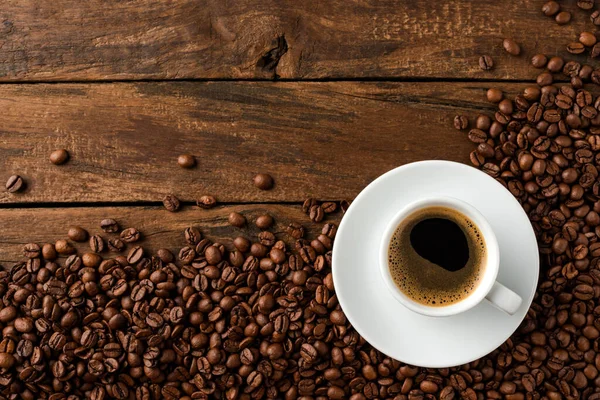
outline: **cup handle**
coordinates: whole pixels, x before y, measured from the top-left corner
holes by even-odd
[[[500,283],[496,281],[493,286],[489,293],[487,294],[486,299],[498,308],[503,311],[511,315],[513,315],[519,308],[522,302],[522,298],[517,294]]]

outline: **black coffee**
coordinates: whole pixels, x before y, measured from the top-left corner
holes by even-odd
[[[399,225],[391,239],[388,253],[389,267],[393,280],[403,293],[415,301],[430,306],[446,306],[457,302],[469,296],[477,287],[483,274],[486,258],[486,250],[485,241],[478,228],[468,217],[453,209],[436,206],[419,210],[410,215]]]

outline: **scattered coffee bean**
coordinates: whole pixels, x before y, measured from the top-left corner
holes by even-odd
[[[585,50],[585,45],[580,42],[572,42],[567,45],[567,51],[572,54],[580,54],[584,52]]]
[[[51,153],[49,158],[51,162],[52,163],[56,165],[61,165],[67,162],[69,158],[69,153],[64,149],[58,149],[60,150],[56,150]]]
[[[216,205],[217,201],[216,201],[215,197],[214,197],[210,195],[202,195],[197,201],[197,206],[204,209],[208,209],[212,208]]]
[[[556,14],[555,18],[556,22],[560,25],[564,25],[569,23],[571,19],[571,13],[566,11],[562,11],[557,14]]]
[[[577,2],[577,6],[582,9],[585,10],[589,10],[593,9],[594,5],[594,0],[578,0]]]
[[[89,245],[92,252],[99,253],[103,251],[104,251],[104,242],[103,238],[99,235],[94,235],[90,237],[89,241]]]
[[[503,47],[505,51],[514,56],[518,56],[519,55],[521,51],[520,47],[514,40],[507,38],[503,40]]]
[[[100,224],[101,229],[105,232],[108,233],[115,233],[119,231],[119,226],[117,222],[113,219],[107,218],[109,219],[103,219]]]
[[[593,33],[589,32],[582,32],[579,37],[579,42],[585,46],[587,47],[591,47],[596,44],[597,40],[596,36]]]
[[[590,19],[595,26],[600,26],[600,11],[596,10],[590,15]]]
[[[537,54],[532,57],[531,62],[532,66],[536,68],[544,68],[546,65],[548,60],[546,56],[543,54]]]
[[[179,166],[187,169],[192,168],[196,165],[196,161],[194,156],[189,154],[183,154],[178,157],[178,161],[177,161]]]
[[[487,100],[493,103],[497,103],[501,101],[503,97],[503,94],[501,90],[496,88],[491,88],[487,90]]]
[[[480,69],[487,71],[492,69],[494,66],[494,62],[491,56],[487,55],[484,55],[479,58],[479,65]]]
[[[254,185],[258,188],[262,190],[268,190],[272,189],[274,185],[274,181],[271,175],[263,173],[258,173],[253,179]]]
[[[18,175],[13,175],[7,180],[6,187],[5,185],[6,189],[9,193],[15,193],[20,191],[24,189],[25,185],[24,180]]]
[[[560,10],[560,6],[558,2],[554,1],[547,1],[542,7],[542,12],[547,16],[553,16],[557,14]]]
[[[170,212],[175,212],[179,210],[180,206],[180,202],[178,198],[174,195],[173,194],[169,194],[164,197],[162,202],[166,210]]]
[[[88,238],[88,232],[84,229],[78,226],[73,226],[69,228],[67,235],[70,239],[76,242],[83,242],[87,240]]]
[[[273,225],[274,221],[272,217],[272,216],[265,214],[257,217],[255,221],[255,224],[259,229],[264,230],[268,229]]]
[[[564,62],[563,58],[556,56],[550,58],[547,64],[547,67],[549,71],[555,73],[559,72],[563,69],[564,63]]]
[[[228,220],[229,224],[236,227],[240,228],[244,226],[246,223],[246,218],[242,215],[241,214],[236,212],[231,212],[228,218]]]
[[[467,117],[466,117],[462,115],[458,115],[454,117],[454,119],[453,124],[455,129],[460,130],[467,129],[469,125],[469,121],[468,121]]]

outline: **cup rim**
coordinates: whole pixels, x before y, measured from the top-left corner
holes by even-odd
[[[395,299],[411,310],[420,314],[433,317],[449,316],[464,312],[481,302],[493,287],[499,271],[499,248],[496,236],[486,218],[474,207],[465,201],[449,196],[437,196],[418,200],[409,204],[399,211],[392,219],[384,232],[380,249],[380,269],[382,277],[388,289]],[[486,263],[484,275],[475,291],[465,299],[447,306],[432,307],[416,302],[403,293],[397,286],[390,274],[388,262],[389,243],[399,224],[404,218],[420,209],[432,206],[442,206],[454,209],[466,215],[476,224],[484,238],[486,245]]]

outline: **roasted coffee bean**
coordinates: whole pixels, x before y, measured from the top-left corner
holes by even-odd
[[[564,25],[569,23],[571,19],[571,13],[567,11],[562,11],[555,15],[555,21],[560,25]]]
[[[557,14],[560,10],[560,6],[558,2],[554,1],[547,1],[542,7],[542,12],[547,16],[553,16]]]
[[[582,9],[585,10],[589,10],[593,9],[594,5],[594,0],[578,0],[577,2],[577,6]]]
[[[128,228],[126,229],[125,229],[121,232],[120,237],[124,242],[128,243],[132,243],[138,241],[140,238],[140,232],[135,228]]]
[[[323,220],[324,216],[324,212],[321,206],[319,205],[315,205],[310,208],[309,212],[309,216],[312,221],[316,222],[320,222]]]
[[[269,215],[268,214],[264,214],[257,217],[255,221],[255,224],[259,229],[264,230],[268,229],[272,226],[274,222],[273,218]]]
[[[274,185],[274,181],[271,175],[263,173],[259,173],[253,178],[253,182],[255,186],[261,190],[268,190],[272,189]]]
[[[89,241],[89,245],[91,250],[96,253],[102,252],[104,249],[104,241],[102,237],[98,235],[94,235],[90,237]]]
[[[519,55],[521,51],[520,47],[514,40],[507,38],[503,40],[503,46],[505,50],[505,51],[514,56],[518,56]]]
[[[538,68],[544,68],[546,65],[548,61],[547,57],[543,54],[535,54],[531,59],[531,63],[533,67]]]
[[[585,50],[585,45],[580,42],[572,42],[567,45],[567,51],[572,54],[580,54],[584,52]]]
[[[7,181],[5,186],[7,191],[10,193],[15,193],[20,191],[24,189],[25,187],[25,183],[23,179],[18,175],[12,175]]]
[[[196,165],[196,161],[193,155],[188,154],[184,154],[179,156],[177,161],[179,166],[183,168],[192,168]]]
[[[84,229],[78,226],[73,226],[69,228],[67,235],[70,239],[76,242],[83,242],[87,240],[88,236],[88,232]]]
[[[51,153],[49,158],[52,164],[57,165],[61,165],[67,162],[69,158],[69,153],[64,149],[59,149],[57,150],[56,150]]]
[[[117,222],[113,219],[107,218],[109,219],[104,219],[100,222],[100,226],[103,231],[109,233],[114,233],[118,232],[119,228],[119,226]]]
[[[216,201],[215,197],[214,197],[210,195],[202,195],[197,201],[197,206],[204,209],[208,209],[212,208],[216,205],[217,201]]]
[[[236,212],[233,212],[229,214],[228,221],[231,225],[239,228],[243,227],[246,223],[246,218],[242,215],[241,214]]]
[[[479,59],[479,65],[480,69],[487,71],[492,69],[494,66],[494,62],[492,57],[488,55],[482,55]],[[465,128],[461,128],[459,129],[463,129]]]
[[[467,117],[463,115],[456,115],[454,118],[453,124],[455,129],[460,130],[467,129],[469,125],[469,122]]]
[[[583,45],[587,47],[591,47],[596,44],[597,40],[595,35],[593,33],[589,32],[582,32],[579,37],[579,42]]]
[[[167,211],[174,212],[180,209],[180,202],[178,198],[174,195],[173,194],[169,194],[164,197],[162,201],[164,206]]]
[[[493,103],[497,103],[501,101],[503,97],[503,94],[501,90],[496,88],[489,88],[486,94],[487,100]]]

